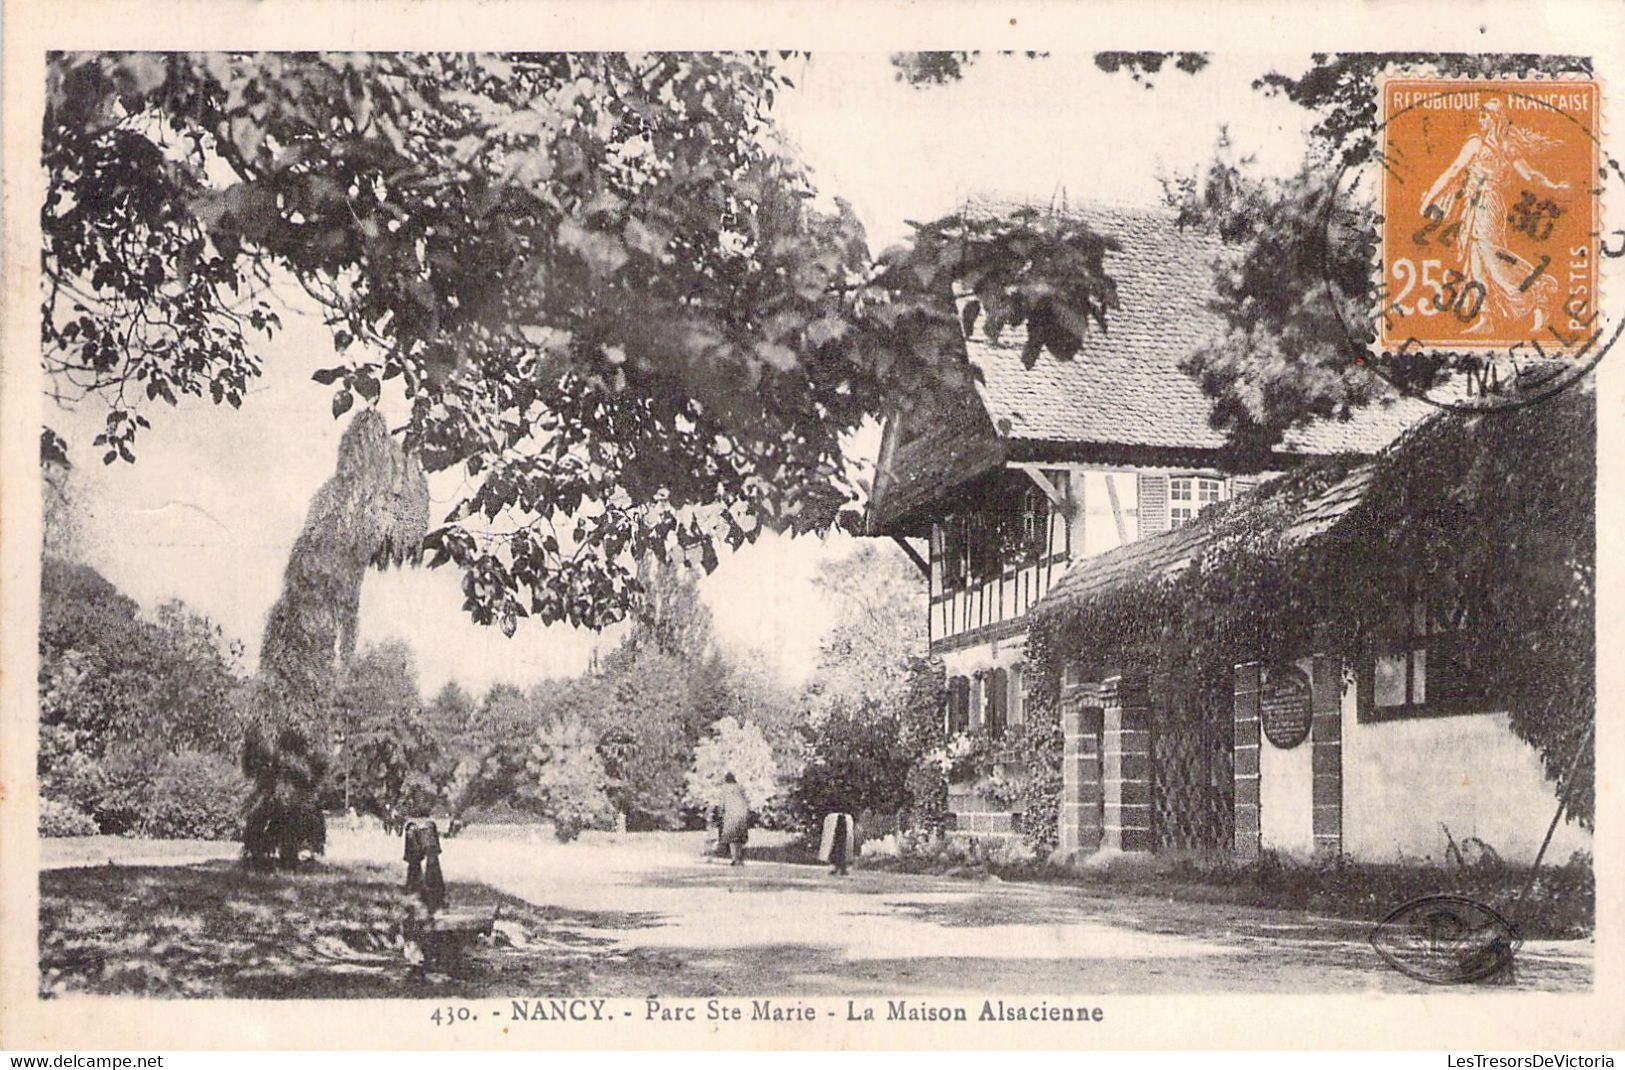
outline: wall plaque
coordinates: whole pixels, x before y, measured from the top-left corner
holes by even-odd
[[[1309,676],[1296,666],[1286,665],[1269,669],[1260,685],[1260,716],[1263,735],[1277,748],[1290,749],[1302,743],[1308,736],[1312,718],[1311,682]]]

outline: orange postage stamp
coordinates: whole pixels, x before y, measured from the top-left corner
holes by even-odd
[[[1598,181],[1601,100],[1597,82],[1395,78],[1381,88],[1381,269],[1379,340],[1384,351],[1499,349],[1529,342],[1552,354],[1578,347],[1590,335],[1597,302]]]

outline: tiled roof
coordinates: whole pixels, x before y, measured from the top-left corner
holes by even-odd
[[[1359,504],[1379,462],[1340,458],[1316,462],[1331,467],[1339,478],[1317,493],[1305,496],[1299,489],[1304,485],[1292,475],[1276,478],[1221,505],[1204,510],[1195,520],[1178,528],[1146,537],[1075,563],[1031,611],[1040,614],[1079,605],[1124,586],[1160,575],[1172,576],[1192,564],[1200,556],[1258,520],[1260,511],[1274,512],[1273,522],[1283,528],[1288,544],[1328,533]]]
[[[1180,229],[1170,211],[1093,205],[1070,210],[1098,232],[1117,240],[1121,249],[1107,254],[1106,270],[1116,282],[1120,307],[1106,313],[1106,331],[1088,330],[1079,353],[1065,362],[1044,351],[1031,369],[1022,364],[1025,330],[1006,331],[993,343],[978,330],[967,342],[968,357],[983,372],[978,391],[998,432],[1011,440],[1209,450],[1225,449],[1225,434],[1209,425],[1211,402],[1179,364],[1200,343],[1223,328],[1222,318],[1207,306],[1212,294],[1211,264],[1221,245],[1217,236],[1195,227]],[[1315,455],[1376,451],[1429,410],[1424,402],[1405,399],[1394,403],[1369,405],[1346,420],[1325,420],[1288,433],[1280,452]],[[995,211],[984,202],[975,211]]]
[[[1106,268],[1117,284],[1119,307],[1106,313],[1106,330],[1089,329],[1077,354],[1065,362],[1044,351],[1030,369],[1022,363],[1025,329],[1008,329],[993,343],[978,329],[966,342],[967,356],[979,371],[975,398],[928,416],[924,433],[882,458],[866,522],[871,533],[886,532],[932,501],[950,496],[954,487],[1043,445],[1049,454],[1124,463],[1110,454],[1148,450],[1222,453],[1228,445],[1224,434],[1210,425],[1211,402],[1179,363],[1222,326],[1222,318],[1208,307],[1212,289],[1211,262],[1220,249],[1219,238],[1198,228],[1180,229],[1172,211],[1100,205],[1065,208],[1120,245],[1119,251],[1107,253]],[[1326,420],[1289,432],[1276,453],[1290,457],[1374,453],[1431,410],[1424,401],[1404,399],[1365,406],[1347,420]],[[1005,215],[1027,204],[982,196],[961,208],[969,215]]]
[[[982,406],[968,393],[959,399],[939,401],[930,413],[916,411],[903,417],[904,427],[888,428],[889,456],[884,445],[865,525],[870,534],[901,533],[893,530],[915,510],[951,493],[952,489],[1004,464],[1006,453],[1005,443],[996,435]]]

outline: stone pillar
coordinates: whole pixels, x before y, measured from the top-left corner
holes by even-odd
[[[1341,699],[1342,669],[1340,659],[1317,654],[1312,661],[1312,720],[1311,727],[1312,799],[1313,805],[1312,826],[1316,855],[1335,857],[1342,853],[1342,798]]]
[[[1102,725],[1103,848],[1127,851],[1150,851],[1153,847],[1151,835],[1150,762],[1150,709],[1143,681],[1119,676],[1107,679],[1101,686]]]
[[[1101,719],[1098,687],[1091,685],[1073,685],[1062,690],[1061,715],[1063,736],[1062,775],[1062,796],[1059,815],[1058,848],[1062,853],[1093,852],[1100,847],[1102,840],[1101,804],[1102,798],[1100,743]]]
[[[1260,775],[1259,662],[1236,665],[1234,672],[1234,849],[1237,858],[1249,861],[1257,858],[1261,851]]]

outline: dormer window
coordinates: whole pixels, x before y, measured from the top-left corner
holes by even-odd
[[[1175,529],[1195,519],[1202,509],[1223,499],[1225,490],[1225,483],[1221,478],[1194,476],[1174,476],[1169,479],[1169,526]]]

